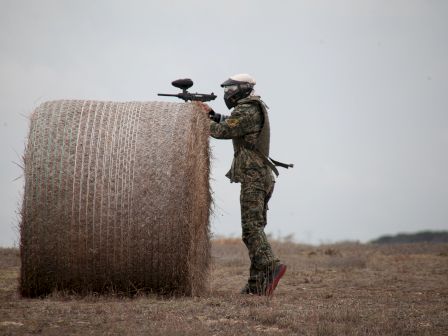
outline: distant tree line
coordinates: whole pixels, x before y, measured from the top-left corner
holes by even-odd
[[[421,231],[423,232],[411,233],[402,233],[395,235],[388,235],[382,236],[376,239],[371,241],[371,243],[376,244],[388,244],[411,243],[419,243],[423,242],[436,243],[448,243],[448,231]]]

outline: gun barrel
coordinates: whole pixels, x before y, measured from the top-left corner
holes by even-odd
[[[172,94],[158,93],[158,96],[163,96],[176,97],[185,101],[185,102],[190,101],[200,101],[205,102],[213,100],[217,98],[217,97],[213,92],[210,94],[195,93],[191,93],[185,90],[183,90],[183,92],[176,94]]]
[[[158,96],[169,96],[178,97],[178,94],[168,94],[158,93]]]

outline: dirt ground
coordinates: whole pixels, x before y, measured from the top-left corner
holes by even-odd
[[[210,276],[210,290],[199,297],[163,297],[155,295],[144,295],[134,298],[125,298],[111,295],[79,297],[56,293],[44,299],[21,299],[17,293],[20,262],[18,249],[0,249],[0,335],[250,335],[448,335],[448,244],[421,244],[382,246],[355,244],[340,244],[314,247],[285,242],[277,242],[273,244],[277,254],[289,267],[273,298],[237,294],[247,278],[248,260],[245,248],[239,240],[229,239],[220,239],[213,242],[213,265]]]

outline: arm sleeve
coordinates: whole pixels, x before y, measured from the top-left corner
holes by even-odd
[[[230,117],[226,116],[225,116],[215,112],[212,109],[209,113],[209,118],[213,121],[217,123],[220,123]]]
[[[260,116],[259,112],[256,106],[252,104],[244,104],[237,106],[229,117],[224,117],[220,116],[220,122],[210,121],[210,132],[212,137],[219,139],[230,139],[240,137],[258,130],[260,129],[258,120]],[[257,126],[254,130],[254,125]]]

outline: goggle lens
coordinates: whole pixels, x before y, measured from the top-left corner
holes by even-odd
[[[233,91],[235,91],[239,88],[238,87],[237,85],[229,85],[231,86],[226,86],[224,87],[224,91],[225,93]]]

